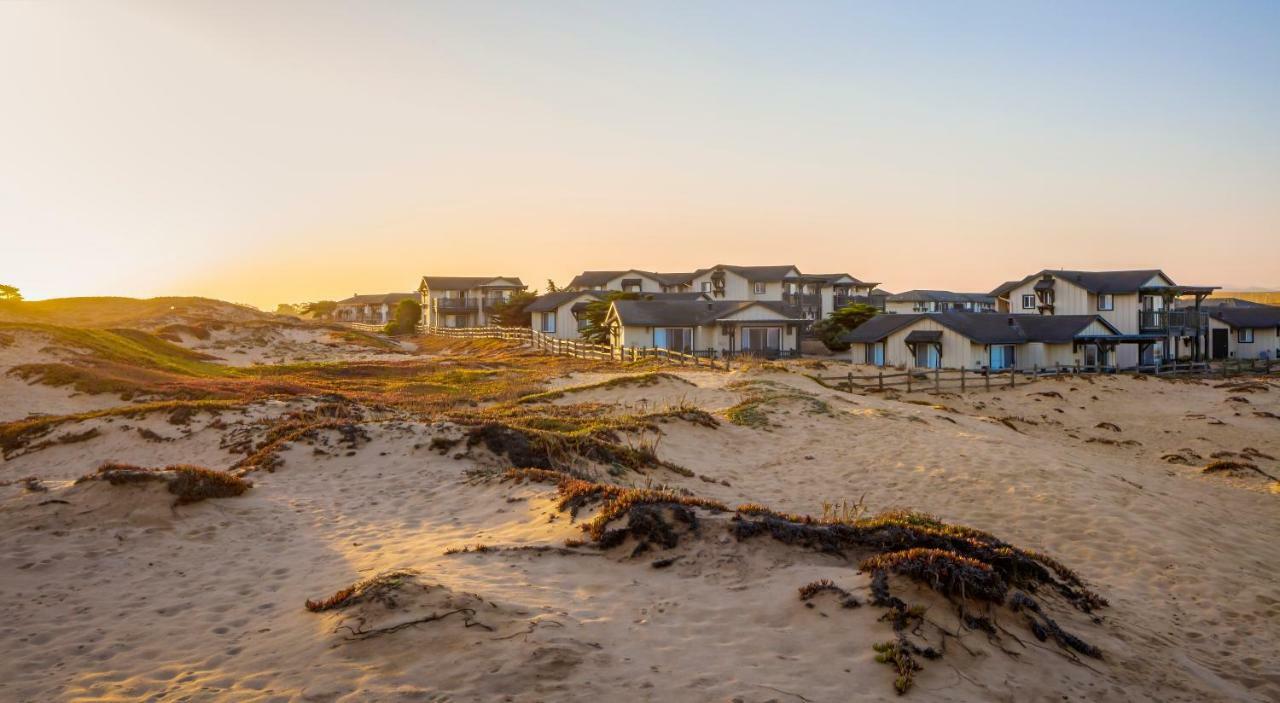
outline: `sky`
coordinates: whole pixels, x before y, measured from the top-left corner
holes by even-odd
[[[92,2],[0,2],[0,282],[19,286],[28,299],[82,295],[204,295],[258,306],[415,289],[422,275],[516,275],[535,288],[590,268],[683,271],[719,264],[792,264],[812,273],[847,272],[893,291],[921,288],[985,291],[1044,268],[1162,268],[1180,283],[1280,289],[1280,3],[1274,2],[620,2]]]

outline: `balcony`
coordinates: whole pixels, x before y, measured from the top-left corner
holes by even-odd
[[[821,306],[821,294],[784,293],[782,296],[782,303],[787,306]]]
[[[1139,313],[1139,331],[1144,332],[1161,332],[1166,331],[1195,333],[1208,327],[1208,316],[1207,312],[1191,310],[1143,310]]]
[[[473,311],[478,309],[479,299],[475,298],[443,298],[433,301],[436,309],[442,311]]]

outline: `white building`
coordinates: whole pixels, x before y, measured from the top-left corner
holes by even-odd
[[[612,347],[618,352],[630,348],[662,348],[675,351],[722,356],[750,355],[771,358],[797,355],[803,319],[790,316],[776,301],[727,301],[697,300],[691,301],[617,300],[612,303],[606,319]]]
[[[424,276],[419,287],[424,324],[431,327],[473,327],[490,325],[490,313],[495,306],[508,300],[513,293],[525,290],[526,286],[517,277],[460,277]]]

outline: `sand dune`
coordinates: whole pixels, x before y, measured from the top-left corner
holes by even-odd
[[[697,528],[680,527],[675,546],[633,554],[635,539],[604,551],[581,540],[600,504],[587,504],[575,518],[558,509],[554,485],[503,479],[511,456],[469,436],[477,425],[386,408],[336,420],[270,449],[276,459],[244,463],[290,420],[327,406],[322,398],[275,398],[171,419],[171,410],[70,421],[45,438],[98,431],[79,441],[18,448],[0,467],[0,630],[11,645],[0,665],[0,698],[15,700],[567,700],[788,701],[881,700],[894,697],[892,667],[877,661],[873,646],[895,637],[855,560],[763,538],[734,538],[735,513],[697,509]],[[788,514],[909,508],[981,530],[1063,561],[1111,604],[1088,614],[1041,593],[1056,622],[1102,650],[1096,660],[1036,639],[1020,615],[1002,607],[992,611],[999,635],[963,628],[952,604],[928,587],[894,576],[894,593],[923,609],[920,631],[944,656],[924,663],[906,697],[929,701],[1127,700],[1275,700],[1280,697],[1277,503],[1276,483],[1255,472],[1202,472],[1218,453],[1280,476],[1280,385],[1267,381],[1253,388],[1121,378],[1044,381],[1018,389],[945,397],[852,395],[821,387],[800,373],[760,369],[730,373],[682,372],[602,385],[618,373],[577,370],[544,386],[564,395],[512,406],[526,417],[646,418],[615,434],[616,446],[651,451],[670,466],[603,462],[573,451],[533,455],[611,484],[670,488],[731,506],[757,502]],[[254,487],[244,495],[176,506],[162,487],[72,482],[109,460],[153,467],[185,462],[247,474]],[[342,606],[313,612],[304,606],[387,572],[401,573]],[[831,592],[801,601],[799,587],[827,578],[862,604],[849,609]],[[18,417],[43,410],[44,397],[17,395]],[[666,412],[681,407],[711,411],[715,424]],[[101,396],[65,397],[89,409]],[[508,407],[488,400],[480,410]]]

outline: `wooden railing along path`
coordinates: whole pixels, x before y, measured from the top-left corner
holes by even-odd
[[[1030,369],[928,369],[920,368],[894,372],[879,372],[875,375],[857,375],[851,371],[842,376],[819,376],[815,378],[826,385],[849,392],[894,390],[934,392],[984,390],[1012,388],[1046,378],[1073,376],[1128,374],[1164,376],[1193,374],[1209,377],[1220,376],[1224,378],[1247,373],[1271,374],[1273,369],[1280,372],[1280,363],[1269,360],[1227,360],[1217,368],[1205,362],[1172,362],[1119,369],[1114,367],[1084,367],[1059,365],[1052,367],[1036,366]]]
[[[499,339],[521,341],[538,350],[546,353],[577,358],[606,360],[619,362],[651,359],[675,365],[724,370],[730,370],[731,360],[727,358],[717,360],[711,351],[700,353],[687,353],[656,347],[626,347],[614,350],[611,346],[576,340],[558,338],[528,328],[487,326],[483,327],[451,328],[445,327],[418,327],[421,333],[430,335],[466,339]]]

